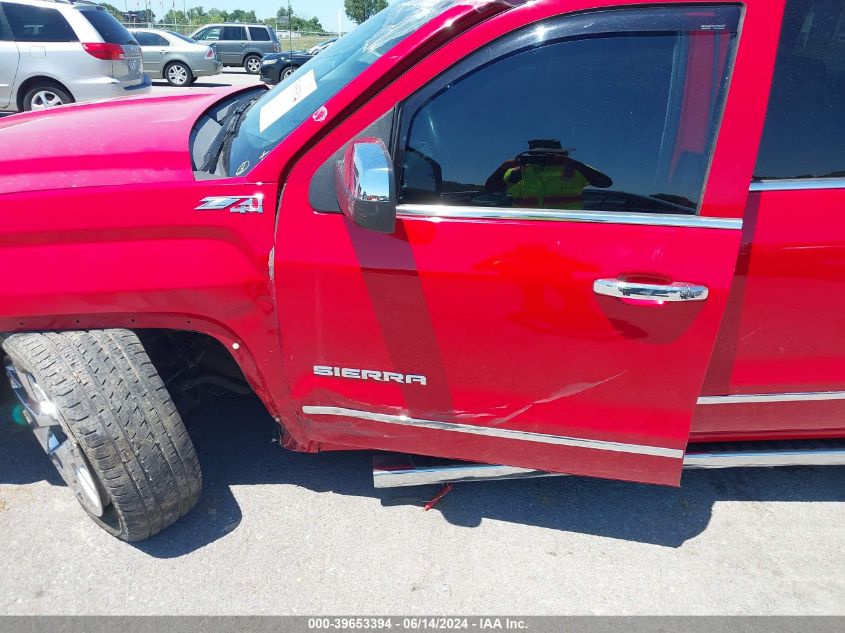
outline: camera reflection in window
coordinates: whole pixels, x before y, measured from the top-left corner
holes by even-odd
[[[505,193],[510,199],[513,207],[577,210],[584,209],[583,194],[586,187],[608,188],[614,183],[609,176],[571,157],[572,149],[563,148],[561,142],[555,139],[536,139],[528,141],[529,149],[502,163],[485,183],[485,190],[490,193]]]

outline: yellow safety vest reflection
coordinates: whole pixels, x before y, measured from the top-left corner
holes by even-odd
[[[531,164],[518,168],[511,168],[506,171],[503,178],[507,188],[507,193],[512,196],[514,207],[546,208],[578,210],[583,208],[582,193],[589,182],[579,171],[570,168],[568,174],[566,165],[540,165]],[[517,169],[521,170],[522,179],[512,183],[516,178]]]

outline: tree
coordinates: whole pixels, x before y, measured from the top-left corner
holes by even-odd
[[[180,10],[171,9],[163,17],[160,22],[162,24],[186,24],[187,20],[184,12]]]
[[[124,16],[122,11],[121,11],[116,7],[110,4],[103,2],[99,4],[104,7],[110,14],[120,21],[124,20]]]
[[[155,22],[155,15],[153,11],[148,9],[140,10],[130,11],[125,14],[125,21],[132,24],[151,24]]]
[[[228,14],[228,21],[247,23],[254,23],[258,21],[254,10],[247,11],[240,9],[236,9],[229,13]]]
[[[207,19],[207,23],[225,22],[228,21],[228,14],[226,11],[214,8],[209,9],[206,17]]]
[[[201,6],[197,6],[188,9],[188,18],[191,23],[199,24],[203,24],[207,22],[207,15],[205,9]]]
[[[387,7],[387,0],[344,0],[344,6],[346,14],[351,20],[359,24],[363,22],[380,11]]]
[[[279,28],[287,30],[300,31],[324,31],[319,19],[315,17],[308,19],[296,15],[292,8],[289,11],[288,7],[282,7],[277,11],[276,22]]]

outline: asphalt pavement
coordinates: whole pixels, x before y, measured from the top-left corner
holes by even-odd
[[[225,67],[220,74],[212,76],[198,78],[196,82],[190,86],[182,88],[172,86],[163,79],[154,79],[153,82],[152,94],[156,95],[161,94],[177,94],[181,92],[188,92],[198,89],[204,89],[217,87],[240,86],[245,86],[255,84],[261,84],[259,76],[248,74],[243,68],[237,67]]]
[[[501,482],[459,484],[430,512],[422,506],[438,492],[438,487],[374,490],[371,480],[371,452],[304,454],[286,452],[275,443],[276,428],[256,398],[240,397],[206,403],[186,419],[204,469],[204,494],[190,515],[151,540],[135,544],[121,543],[95,526],[85,515],[26,429],[11,425],[4,411],[0,424],[0,614],[845,614],[845,468],[803,468],[686,472],[680,490],[574,477]],[[239,69],[228,70],[220,76],[202,79],[193,87],[178,89],[157,82],[153,93],[185,91],[212,85],[243,85],[259,81]]]
[[[153,539],[135,544],[121,543],[95,526],[84,514],[26,429],[0,422],[0,613],[11,614],[706,614],[845,614],[845,468],[832,467],[686,472],[680,490],[575,477],[459,484],[430,512],[422,506],[437,493],[438,487],[375,490],[371,481],[371,452],[308,454],[289,453],[277,445],[275,425],[254,397],[238,397],[208,403],[188,416],[188,424],[204,469],[204,494],[193,512]]]

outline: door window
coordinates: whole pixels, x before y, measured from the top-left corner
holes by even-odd
[[[58,10],[15,3],[6,3],[4,7],[4,12],[11,28],[15,40],[22,42],[67,42],[79,41],[72,28]]]
[[[845,177],[845,4],[839,0],[788,0],[781,34],[766,120],[755,171],[755,179],[801,179]]]
[[[140,46],[145,47],[155,46],[157,36],[154,34],[146,32],[135,32],[133,34],[136,40]]]
[[[692,214],[697,212],[724,99],[740,11],[736,6],[623,10],[603,14],[600,21],[590,15],[551,20],[489,45],[422,91],[405,105],[401,135],[401,199],[403,203]]]
[[[11,34],[7,28],[4,21],[3,16],[3,6],[4,5],[0,4],[0,41],[7,41],[12,40]]]
[[[222,28],[218,26],[219,27],[212,27],[204,29],[197,33],[194,39],[199,40],[213,41],[217,41],[221,39],[221,32]]]
[[[230,26],[224,26],[221,34],[220,39],[229,41],[234,40],[247,40],[245,29],[244,27]]]
[[[250,37],[253,41],[271,41],[271,38],[268,29],[261,27],[249,27],[249,31]]]

